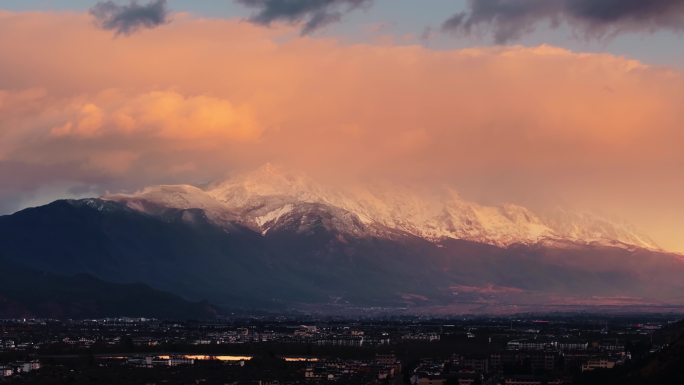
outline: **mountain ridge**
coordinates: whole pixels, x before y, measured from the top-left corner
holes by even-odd
[[[542,243],[499,246],[458,239],[446,239],[437,243],[403,232],[392,233],[392,237],[367,232],[357,217],[324,204],[307,203],[281,216],[265,233],[236,222],[218,226],[201,208],[180,209],[144,202],[145,211],[129,207],[129,203],[91,198],[80,200],[63,200],[0,217],[0,252],[8,261],[31,269],[62,275],[88,274],[106,281],[123,284],[138,282],[196,301],[205,299],[224,308],[249,310],[338,312],[344,314],[352,310],[446,314],[515,312],[546,308],[562,309],[601,306],[630,309],[657,309],[684,304],[684,286],[681,282],[684,266],[681,256],[638,248],[629,248],[567,242],[561,247]],[[344,230],[350,226],[359,228],[360,236]]]
[[[421,195],[414,189],[392,185],[357,186],[333,189],[322,185],[302,173],[296,173],[268,164],[254,171],[240,174],[224,181],[211,184],[204,189],[189,185],[169,185],[151,186],[132,194],[106,194],[102,199],[123,202],[130,207],[145,212],[145,205],[150,203],[181,209],[198,208],[204,210],[210,219],[219,226],[237,222],[263,234],[284,215],[297,210],[300,205],[321,204],[355,217],[344,230],[358,236],[365,232],[377,236],[391,237],[396,233],[407,233],[437,243],[445,239],[460,239],[501,246],[509,246],[516,243],[533,244],[541,242],[570,241],[591,244],[604,244],[619,247],[636,247],[662,251],[652,240],[634,230],[632,226],[615,222],[587,212],[572,212],[558,208],[550,215],[539,215],[521,205],[507,204],[488,206],[465,200],[455,191],[447,188],[430,192],[432,196]]]

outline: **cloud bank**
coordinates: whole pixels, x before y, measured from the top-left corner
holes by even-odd
[[[235,0],[239,3],[257,10],[250,20],[259,24],[269,25],[274,22],[281,21],[292,24],[302,24],[301,31],[302,34],[307,34],[328,24],[339,21],[343,14],[364,5],[370,4],[373,0],[302,0],[298,1],[284,0]]]
[[[132,0],[128,5],[119,5],[113,1],[102,1],[93,6],[90,10],[90,14],[94,17],[97,25],[104,29],[113,31],[118,35],[129,35],[141,29],[153,28],[168,22],[169,10],[168,12],[166,0],[152,0],[146,4],[139,4],[136,0]]]
[[[507,201],[533,206],[561,200],[588,208],[599,207],[639,224],[664,247],[681,243],[684,154],[681,150],[684,90],[684,75],[680,71],[655,67],[613,55],[579,53],[548,46],[476,48],[450,51],[386,44],[347,44],[325,38],[298,38],[295,30],[279,28],[266,29],[237,21],[202,19],[181,15],[161,33],[132,34],[128,39],[112,39],[110,33],[94,27],[86,14],[0,13],[0,123],[0,208],[7,212],[53,193],[135,190],[146,185],[162,183],[203,183],[268,162],[281,163],[325,179],[348,181],[388,179],[410,184],[455,186],[466,198],[488,203]]]
[[[469,0],[467,10],[454,15],[443,24],[443,29],[467,35],[481,28],[491,30],[495,41],[500,44],[513,41],[530,32],[541,23],[547,22],[552,26],[558,26],[561,22],[565,22],[585,36],[594,36],[599,37],[616,34],[627,31],[654,31],[664,29],[679,31],[684,30],[684,2],[677,0],[503,0]]]

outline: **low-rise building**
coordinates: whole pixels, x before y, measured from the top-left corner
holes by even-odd
[[[581,368],[582,372],[591,371],[597,369],[612,369],[617,365],[617,361],[612,359],[603,358],[601,359],[593,359],[586,362],[586,363],[582,364]]]
[[[515,376],[507,376],[504,380],[504,385],[543,385],[543,379],[533,376],[529,376],[517,375]]]
[[[0,366],[0,377],[10,377],[14,374],[14,370],[10,367],[2,366]]]
[[[558,342],[558,348],[562,351],[580,351],[587,350],[589,345],[588,341],[572,340],[567,340]]]
[[[419,377],[417,380],[416,385],[445,385],[446,383],[446,379],[442,377],[426,376],[422,376],[424,377]]]

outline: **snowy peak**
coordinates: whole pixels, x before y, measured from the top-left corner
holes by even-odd
[[[177,208],[197,208],[206,209],[218,203],[203,190],[194,186],[188,185],[160,185],[146,188],[134,194],[119,194],[104,196],[110,200],[120,200],[124,201],[145,200],[167,206]]]
[[[159,211],[160,208],[191,209],[200,209],[204,211],[209,219],[215,223],[223,225],[236,220],[236,217],[220,202],[203,190],[197,187],[190,185],[160,185],[146,188],[133,194],[117,194],[104,196],[103,199],[125,203],[130,208],[142,212],[153,214]]]
[[[657,244],[648,236],[639,232],[632,224],[617,219],[607,218],[597,214],[584,211],[574,212],[559,207],[543,214],[544,220],[557,234],[562,234],[564,238],[586,240],[591,242],[602,243],[608,245],[616,245],[620,243],[630,246],[636,246],[654,250],[660,250]]]
[[[321,223],[342,233],[373,236],[392,236],[398,233],[406,233],[436,242],[446,239],[460,239],[500,246],[556,241],[600,244],[658,249],[651,240],[635,231],[631,226],[590,214],[558,210],[540,215],[522,206],[511,204],[496,206],[483,205],[463,199],[457,192],[449,188],[429,189],[384,184],[360,185],[332,188],[321,184],[301,173],[293,172],[268,164],[254,171],[237,175],[203,189],[188,185],[160,186],[147,188],[137,193],[112,195],[104,198],[124,202],[131,208],[147,212],[150,204],[183,209],[197,208],[205,211],[209,219],[226,228],[236,222],[264,234],[275,228],[282,228],[287,225],[303,229],[307,223]]]
[[[241,207],[260,197],[273,197],[277,196],[293,198],[303,202],[318,202],[324,193],[324,189],[304,174],[287,171],[280,167],[275,166],[269,163],[252,172],[241,174],[222,182],[212,185],[207,189],[207,193],[219,201],[233,207]]]

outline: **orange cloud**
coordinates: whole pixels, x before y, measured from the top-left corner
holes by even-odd
[[[71,135],[94,136],[101,132],[103,123],[103,111],[98,106],[91,103],[87,103],[78,108],[77,116],[74,121],[70,120],[58,127],[54,127],[51,131],[55,136]]]
[[[158,91],[132,96],[108,90],[98,97],[101,101],[72,102],[70,115],[64,123],[51,129],[53,136],[74,136],[91,137],[109,134],[130,135],[148,134],[153,137],[182,141],[206,141],[219,142],[227,140],[253,140],[258,138],[261,132],[250,111],[244,107],[236,107],[226,100],[205,96],[186,97],[176,92],[168,92]]]
[[[96,180],[103,189],[134,188],[150,183],[205,182],[241,168],[253,167],[268,161],[283,163],[334,179],[386,178],[455,185],[468,199],[506,200],[539,206],[560,199],[587,206],[600,206],[644,225],[654,235],[671,233],[659,242],[674,245],[682,228],[684,181],[679,174],[684,164],[681,102],[684,98],[684,75],[678,70],[655,67],[612,55],[577,53],[554,47],[501,47],[443,51],[388,43],[348,44],[325,38],[300,37],[296,29],[267,29],[242,22],[177,16],[173,24],[124,38],[113,38],[110,32],[97,29],[86,14],[0,13],[0,129],[0,162],[19,162],[35,168],[69,166],[69,180]],[[41,184],[42,173],[36,172],[35,186]]]

